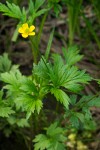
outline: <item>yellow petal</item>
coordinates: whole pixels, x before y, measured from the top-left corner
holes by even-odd
[[[27,23],[26,23],[22,25],[22,27],[24,30],[28,28],[29,28]]]
[[[19,33],[24,33],[24,31],[22,27],[21,26],[18,30]]]
[[[30,25],[29,32],[32,32],[35,28],[36,27],[32,25],[31,27]]]
[[[22,35],[23,38],[27,38],[28,36],[28,34],[24,33]]]
[[[35,32],[32,32],[28,34],[31,36],[35,35]]]

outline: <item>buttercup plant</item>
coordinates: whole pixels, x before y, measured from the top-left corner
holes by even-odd
[[[84,70],[79,69],[76,64],[84,57],[79,54],[79,50],[77,46],[71,46],[68,48],[62,48],[62,55],[55,53],[51,54],[50,50],[54,34],[54,28],[52,32],[51,32],[46,51],[43,56],[39,55],[40,52],[39,45],[43,28],[48,12],[52,7],[55,1],[49,1],[49,7],[43,8],[48,3],[44,0],[38,0],[34,1],[30,0],[28,9],[26,11],[23,7],[22,11],[19,6],[6,1],[7,5],[0,3],[0,12],[7,16],[15,18],[19,20],[16,30],[14,34],[15,41],[18,33],[20,33],[23,38],[27,38],[31,43],[32,53],[34,58],[33,63],[32,74],[29,76],[23,75],[19,69],[18,65],[12,65],[11,61],[8,58],[7,53],[0,57],[0,81],[3,85],[0,93],[0,116],[4,124],[1,123],[1,128],[8,137],[13,132],[21,135],[25,141],[28,150],[66,150],[68,146],[67,143],[72,141],[74,146],[77,142],[77,150],[81,147],[81,148],[88,149],[80,140],[76,141],[76,134],[69,135],[68,131],[72,128],[78,129],[91,130],[95,130],[96,124],[93,119],[90,109],[93,106],[100,107],[100,91],[95,95],[89,95],[85,96],[82,91],[86,85],[90,83],[94,79]],[[44,107],[46,100],[49,104],[49,96],[52,96],[55,103],[54,105],[55,109],[48,109],[47,106]],[[44,14],[38,33],[36,32],[35,27],[36,29],[35,19],[43,14]],[[9,129],[9,133],[6,132],[5,129],[7,125],[14,128]],[[54,115],[55,119],[51,119],[49,122],[48,113],[52,116]],[[72,35],[70,43],[71,45],[73,42],[73,35]],[[57,0],[55,6],[60,2]],[[97,80],[98,84],[100,84],[100,80]],[[21,130],[22,127],[25,130]],[[17,131],[20,129],[20,132]],[[5,63],[7,60],[7,64]]]

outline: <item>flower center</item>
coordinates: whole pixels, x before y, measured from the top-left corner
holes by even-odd
[[[29,29],[28,27],[25,31],[26,35],[27,34],[29,33]]]

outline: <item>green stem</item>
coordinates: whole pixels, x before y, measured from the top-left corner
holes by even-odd
[[[38,62],[39,52],[38,43],[35,41],[37,41],[35,36],[35,38],[30,37],[30,39],[32,51],[34,62],[36,65]]]
[[[72,45],[74,36],[73,26],[72,23],[73,25],[72,21],[73,23],[72,18],[72,10],[70,9],[72,9],[70,5],[68,9],[69,22],[69,45]]]
[[[38,38],[38,46],[39,44],[41,39],[41,35],[43,30],[44,24],[46,20],[48,14],[48,10],[44,15],[41,22],[39,29]]]
[[[57,100],[56,109],[56,113],[58,113],[59,107],[59,102]]]
[[[33,150],[33,145],[32,141],[35,136],[38,132],[38,120],[37,113],[35,111],[34,114],[31,114],[30,121],[30,139],[28,148],[29,150]]]
[[[28,149],[31,150],[33,149],[33,146],[32,141],[34,137],[34,132],[33,119],[33,114],[31,114],[30,121],[30,138],[29,145]]]
[[[80,10],[82,3],[83,0],[79,0],[79,1],[74,0],[71,2],[72,3],[68,5],[68,12],[69,26],[69,45],[72,45],[73,44],[75,31],[77,26],[79,26],[78,22],[78,18],[79,16]]]
[[[38,35],[33,38],[31,36],[30,39],[31,43],[32,51],[34,62],[36,65],[38,63],[39,55],[39,46],[41,38],[41,36],[43,29],[44,25],[48,12],[46,12],[43,17],[42,20],[39,30],[39,31]]]
[[[36,111],[34,113],[34,133],[37,134],[38,132],[38,115]]]

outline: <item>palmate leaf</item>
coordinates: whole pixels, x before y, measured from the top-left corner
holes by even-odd
[[[38,17],[48,11],[48,10],[50,10],[45,8],[40,10],[36,13],[35,14],[34,16],[35,18]]]
[[[25,119],[27,118],[21,118],[17,120],[16,123],[18,126],[19,127],[29,127],[29,124],[27,120]]]
[[[92,78],[87,74],[86,74],[84,70],[80,71],[77,67],[73,66],[70,67],[65,64],[64,64],[63,60],[60,55],[54,54],[56,55],[53,55],[54,64],[48,63],[47,64],[45,58],[44,61],[42,59],[37,66],[35,66],[34,70],[33,70],[36,75],[37,73],[37,76],[45,81],[47,81],[47,83],[50,83],[53,87],[58,88],[63,87],[73,92],[79,92],[84,86],[84,84],[88,84],[89,80],[90,82]]]
[[[13,115],[9,116],[9,118],[7,118],[8,123],[11,125],[15,125],[15,124],[19,127],[23,127],[21,128],[25,127],[29,127],[30,126],[28,122],[29,121],[25,119],[27,118],[20,118],[19,116],[17,117],[16,115]],[[19,115],[19,114],[18,113],[18,115]]]
[[[70,121],[73,127],[78,128],[79,126],[79,122],[78,118],[74,115],[70,117]]]
[[[79,51],[77,46],[72,46],[68,48],[68,50],[66,50],[66,48],[63,47],[62,49],[65,60],[67,65],[69,66],[74,65],[79,61],[82,59],[83,55],[81,55],[80,56]]]
[[[56,89],[52,88],[51,90],[51,94],[54,94],[55,98],[56,96],[57,101],[59,101],[61,103],[68,109],[69,104],[70,100],[70,99],[66,93],[60,89]]]
[[[33,71],[33,75],[37,77],[38,77],[38,79],[42,81],[42,85],[43,85],[48,88],[48,92],[52,92],[50,93],[53,94],[59,102],[61,102],[68,110],[68,104],[69,106],[70,99],[66,93],[62,90],[62,86],[63,87],[68,90],[73,92],[76,93],[83,89],[84,85],[87,84],[88,84],[89,80],[90,82],[92,78],[87,74],[86,74],[84,70],[80,70],[76,67],[75,66],[71,66],[69,67],[68,65],[64,64],[63,60],[61,56],[57,54],[54,54],[52,57],[54,62],[52,63],[47,63],[45,59],[46,58],[42,58],[38,64],[39,65],[34,65]]]
[[[8,2],[7,3],[6,1],[7,5],[0,3],[0,12],[3,12],[4,15],[9,16],[14,18],[21,19],[22,17],[22,13],[19,7],[20,6],[18,6],[13,3],[12,4]]]
[[[88,107],[89,108],[93,106],[98,107],[100,107],[100,96],[95,97],[94,95],[90,95],[88,96],[84,96],[77,102],[78,108],[80,105],[81,109],[84,105],[84,107]]]
[[[29,11],[30,15],[34,15],[33,14],[35,10],[34,9],[34,4],[32,0],[30,0],[29,3]]]
[[[72,124],[73,127],[78,128],[81,122],[84,126],[85,122],[85,116],[83,112],[71,112],[71,115],[69,112],[70,119],[69,119],[71,124]]]
[[[55,53],[52,57],[53,61],[54,59],[54,64],[52,65],[50,65],[49,69],[49,73],[50,79],[53,84],[54,87],[58,87],[58,89],[61,85],[62,80],[61,82],[63,76],[66,69],[66,65],[64,65],[64,63],[60,55],[56,54]]]
[[[92,100],[88,102],[87,105],[91,107],[95,106],[96,107],[100,107],[100,95],[99,97],[92,99],[90,99]],[[92,97],[91,96],[91,98],[92,98]]]
[[[1,80],[7,84],[5,87],[7,89],[11,91],[11,92],[14,91],[18,91],[22,81],[24,80],[24,76],[22,76],[22,75],[18,69],[14,70],[13,70],[8,73],[9,72],[3,73],[1,75]]]
[[[84,86],[84,84],[88,84],[89,80],[90,82],[92,78],[87,74],[86,74],[84,70],[80,71],[82,70],[78,70],[78,68],[73,66],[73,68],[72,66],[69,70],[68,68],[68,72],[66,71],[64,75],[64,79],[61,85],[62,86],[66,88],[67,89],[68,89],[73,92],[77,92],[81,90]]]
[[[58,150],[66,150],[64,144],[62,144],[58,142],[53,141],[55,142],[52,144],[53,145],[49,147],[48,150],[53,150],[51,149]]]
[[[16,105],[17,109],[20,109],[21,107],[22,111],[26,111],[27,113],[27,120],[29,118],[32,113],[34,113],[35,110],[39,115],[39,113],[43,105],[42,101],[41,100],[36,98],[32,95],[29,95],[25,93],[22,93],[22,95],[20,94],[15,100]]]
[[[43,8],[45,9],[37,10],[44,4],[45,0],[40,1],[42,0],[37,0],[34,2],[31,0],[30,0],[29,5],[29,12],[33,19],[34,18],[35,18],[43,14],[47,11],[49,10],[47,9]]]
[[[16,72],[14,71],[18,70],[18,67],[20,66],[16,65],[12,65],[11,60],[9,60],[8,55],[9,54],[5,53],[1,56],[0,57],[0,80],[3,80],[1,78],[1,74],[4,73],[11,71]]]
[[[100,79],[96,81],[98,82],[97,83],[100,85]]]
[[[8,54],[6,53],[4,53],[3,56],[0,56],[0,73],[6,72],[10,70],[11,68],[11,62],[8,57]]]
[[[14,111],[10,108],[12,107],[9,107],[1,105],[0,108],[0,117],[10,117],[8,116],[14,113]]]
[[[72,109],[66,110],[65,111],[65,117],[68,118],[69,118],[69,120],[72,126],[76,128],[79,128],[80,123],[84,125],[85,121],[85,116],[83,112],[77,112],[77,110],[74,110],[72,106]]]
[[[12,100],[15,104],[15,105],[18,110],[21,109],[21,110],[26,112],[27,114],[27,120],[30,116],[32,112],[33,114],[35,110],[38,114],[39,113],[41,109],[43,104],[42,105],[42,100],[41,100],[45,94],[45,91],[47,94],[47,91],[46,90],[41,88],[41,90],[38,89],[40,88],[37,88],[32,80],[32,79],[29,78],[22,75],[19,70],[14,70],[14,72],[12,71],[11,70],[8,74],[7,72],[2,74],[1,75],[1,80],[5,82],[8,85],[5,85],[5,88],[8,90],[7,93],[9,97],[9,99],[13,99]]]
[[[64,132],[63,128],[59,127],[58,128],[57,122],[56,122],[52,124],[47,128],[46,129],[47,131],[45,135],[43,134],[41,134],[37,135],[33,141],[34,142],[35,142],[34,146],[34,150],[46,150],[44,149],[50,150],[54,150],[52,149],[57,150],[65,150],[65,147],[63,142],[65,142],[66,138],[63,134]]]
[[[64,63],[61,57],[62,56],[56,55],[53,56],[54,62],[54,66],[53,66],[48,70],[50,70],[49,73],[50,79],[52,82],[54,86],[55,87],[59,87],[57,88],[61,87],[61,86],[66,88],[74,92],[77,92],[81,90],[83,86],[82,84],[87,84],[89,80],[90,82],[91,78],[88,74],[85,74],[85,71],[81,71],[76,67],[74,66],[70,67],[65,64]]]
[[[3,91],[1,89],[0,94],[0,117],[10,117],[8,116],[14,113],[14,112],[10,106],[9,107],[9,102],[7,101],[2,99],[3,95]]]
[[[52,7],[56,16],[57,18],[59,14],[62,10],[62,8],[60,4],[59,5],[59,0],[48,0],[48,5],[50,8],[51,9]]]
[[[50,145],[50,140],[47,138],[48,137],[42,134],[38,134],[40,135],[37,135],[33,141],[34,143],[35,141],[34,150],[43,150],[48,149],[48,148]]]
[[[27,93],[28,94],[33,94],[33,95],[38,93],[37,89],[35,85],[32,80],[33,79],[27,78],[29,77],[24,77],[24,78],[21,83],[20,88],[22,91]]]
[[[91,110],[90,108],[95,106],[96,107],[100,107],[100,96],[95,97],[95,95],[83,96],[79,101],[79,97],[78,99],[77,96],[73,95],[70,98],[70,103],[71,103],[73,107],[70,107],[73,109],[66,109],[65,116],[67,118],[69,118],[69,120],[73,127],[74,126],[75,128],[79,128],[80,124],[81,126],[81,127],[90,129],[94,127],[94,124],[92,127],[91,124],[92,120],[93,122],[92,115],[92,114],[90,110]]]
[[[57,126],[57,122],[55,122],[55,123],[50,125],[47,129],[47,135],[50,136],[55,136],[55,135],[63,133],[63,129],[62,128]]]
[[[41,59],[37,65],[35,64],[34,63],[33,70],[33,76],[35,76],[39,78],[39,79],[43,79],[41,80],[48,83],[49,81],[49,72],[48,74],[49,69],[48,71],[50,64],[45,62],[47,61],[43,58],[44,59]]]
[[[36,12],[41,6],[42,6],[45,1],[46,0],[36,0],[35,3],[34,8]]]

